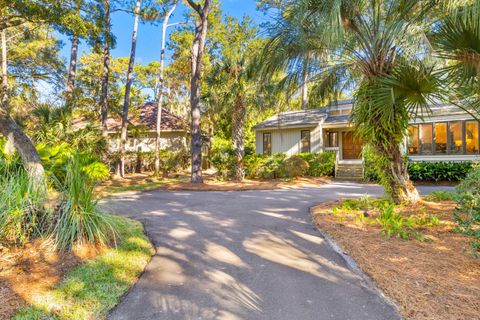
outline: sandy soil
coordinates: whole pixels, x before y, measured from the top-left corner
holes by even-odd
[[[451,219],[455,204],[451,202],[432,203],[426,202],[401,209],[406,215],[428,213],[437,215],[440,220],[440,225],[420,230],[432,241],[404,240],[397,238],[384,238],[379,227],[355,222],[355,213],[339,216],[333,214],[332,208],[339,205],[340,201],[323,204],[312,209],[314,223],[323,231],[333,237],[346,252],[354,258],[364,272],[368,274],[386,294],[398,303],[407,318],[418,319],[452,320],[457,319],[480,319],[480,260],[472,257],[468,244],[468,238],[453,232],[454,224]]]

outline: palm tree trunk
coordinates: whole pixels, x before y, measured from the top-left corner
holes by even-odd
[[[195,21],[195,36],[192,48],[192,66],[191,89],[190,95],[191,113],[191,151],[192,155],[191,164],[191,183],[203,183],[202,170],[202,148],[201,121],[200,98],[200,91],[199,93],[202,68],[203,66],[202,62],[208,25],[208,9],[210,4],[210,0],[205,0],[204,9],[198,8],[200,11],[198,16]]]
[[[164,73],[165,53],[166,31],[167,31],[168,23],[170,17],[173,13],[177,5],[177,1],[175,1],[172,8],[168,11],[163,21],[162,26],[161,52],[160,59],[160,65],[159,88],[157,108],[156,138],[155,149],[155,175],[159,174],[160,170],[160,159],[161,137],[161,129],[162,109],[164,90]]]
[[[389,161],[389,167],[384,169],[388,178],[389,190],[386,191],[390,193],[392,198],[395,203],[415,203],[420,199],[419,194],[409,177],[407,164],[401,152],[401,146],[397,143],[393,143],[386,147],[376,147],[379,153],[388,155]]]
[[[245,104],[241,96],[238,94],[236,101],[232,124],[232,138],[235,160],[235,177],[237,181],[242,181],[244,178],[244,170],[243,166],[244,152],[244,127],[246,112]]]
[[[120,174],[123,178],[125,174],[125,146],[127,138],[128,116],[130,100],[130,94],[133,78],[133,71],[135,59],[136,45],[138,28],[140,8],[141,6],[142,0],[137,0],[135,8],[135,15],[131,47],[130,58],[128,67],[123,109],[122,114],[122,122],[120,142]]]
[[[78,54],[79,38],[77,34],[73,33],[71,42],[70,62],[67,81],[65,94],[66,96],[66,103],[68,107],[71,107],[73,91],[74,91],[77,65]]]
[[[107,124],[108,112],[108,87],[109,75],[110,53],[110,45],[111,39],[110,31],[111,27],[110,14],[110,0],[104,0],[103,4],[104,4],[105,15],[104,19],[105,27],[105,36],[103,52],[103,71],[101,87],[101,113],[102,135],[103,138],[107,138],[108,132]]]

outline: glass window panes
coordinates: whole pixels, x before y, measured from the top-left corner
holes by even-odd
[[[419,127],[419,132],[420,152],[423,154],[430,154],[432,153],[433,139],[433,128],[432,124],[421,124]]]
[[[462,154],[463,152],[463,123],[460,121],[457,121],[453,122],[449,122],[449,127],[450,149],[450,153],[455,154]]]
[[[301,133],[301,153],[309,153],[310,151],[310,130],[302,130]]]
[[[407,144],[408,148],[408,153],[411,154],[418,154],[419,150],[419,144],[418,137],[419,132],[418,125],[413,125],[408,128]]]
[[[467,121],[465,125],[465,141],[466,153],[469,154],[478,154],[479,152],[479,122],[475,121]]]
[[[266,155],[271,155],[272,153],[272,146],[271,141],[272,143],[271,134],[272,133],[263,133],[263,154]]]
[[[328,132],[327,135],[328,143],[328,147],[338,147],[338,132]]]
[[[434,130],[435,136],[435,153],[440,154],[446,154],[447,152],[447,123],[445,122],[443,123],[435,123],[435,132]]]

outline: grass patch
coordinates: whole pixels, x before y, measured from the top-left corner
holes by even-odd
[[[151,190],[162,187],[168,184],[173,183],[179,183],[187,181],[181,178],[165,178],[160,181],[142,182],[137,184],[129,185],[118,185],[120,186],[113,185],[104,187],[102,191],[112,194],[125,192],[132,191],[146,191]]]
[[[49,292],[33,299],[31,305],[19,311],[13,318],[17,320],[44,319],[104,319],[108,311],[115,306],[122,295],[135,283],[149,261],[154,252],[154,248],[144,233],[142,225],[138,222],[126,218],[116,217],[116,224],[120,237],[116,247],[107,249],[95,259],[79,265],[70,270],[59,284]]]
[[[455,192],[441,191],[435,191],[425,197],[425,200],[434,202],[445,201],[454,201],[455,199]]]

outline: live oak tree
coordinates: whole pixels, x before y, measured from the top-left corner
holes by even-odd
[[[69,6],[62,2],[50,0],[40,0],[36,1],[26,0],[9,0],[7,1],[0,1],[0,32],[4,35],[2,43],[2,78],[0,116],[0,133],[12,141],[18,152],[31,179],[39,183],[43,183],[44,177],[44,170],[38,154],[32,142],[13,119],[10,114],[10,103],[8,77],[8,51],[7,33],[10,28],[20,26],[28,22],[33,23],[49,23],[60,28],[67,28],[80,19],[70,10]]]

